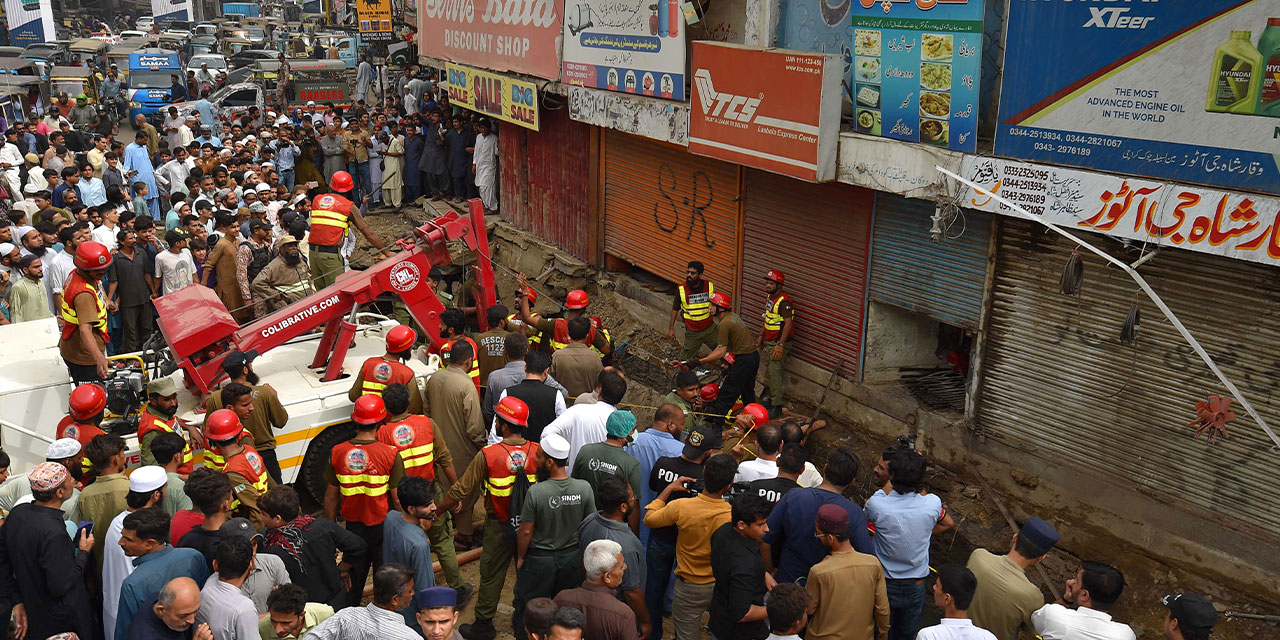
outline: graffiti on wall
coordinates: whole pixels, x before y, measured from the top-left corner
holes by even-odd
[[[689,114],[687,105],[667,101],[580,87],[569,87],[569,110],[571,119],[593,125],[613,129],[627,133],[682,146],[688,146],[688,128]]]
[[[694,171],[684,179],[683,184],[669,164],[663,163],[659,168],[657,179],[659,194],[661,198],[654,203],[654,219],[660,231],[673,234],[683,228],[686,215],[689,220],[685,240],[691,240],[695,230],[700,226],[703,244],[708,248],[715,248],[716,242],[709,237],[705,212],[714,201],[714,194],[710,177],[703,171]],[[688,186],[689,197],[682,196],[677,192]]]

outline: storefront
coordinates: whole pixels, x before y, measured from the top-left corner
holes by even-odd
[[[785,289],[792,297],[797,310],[792,357],[816,366],[832,370],[842,361],[841,374],[852,378],[858,369],[863,337],[867,266],[874,191],[837,183],[813,184],[750,168],[745,171],[745,203],[741,299],[738,309],[752,331],[760,330],[766,297],[763,276],[770,269],[782,270],[786,277]]]
[[[541,111],[540,131],[504,124],[499,138],[501,157],[501,216],[515,225],[585,261],[593,262],[595,252],[591,243],[593,223],[590,216],[589,179],[591,171],[592,126],[570,120],[567,109]]]
[[[697,260],[705,264],[705,276],[729,291],[737,291],[741,245],[741,166],[691,154],[679,147],[606,129],[604,133],[603,205],[604,249],[606,254],[673,282],[682,281],[687,262]]]
[[[1271,442],[1237,402],[1230,407],[1239,416],[1226,427],[1231,437],[1209,444],[1195,437],[1196,404],[1212,394],[1230,395],[1166,318],[1128,275],[1083,249],[1083,280],[1078,296],[1063,295],[1058,284],[1075,244],[1033,223],[1007,218],[1001,222],[976,427],[987,442],[1008,447],[1024,468],[1049,467],[1100,478],[1124,490],[1136,490],[1176,510],[1255,539],[1270,539],[1280,527],[1280,517],[1270,493],[1280,482]],[[1138,270],[1270,425],[1280,424],[1280,406],[1275,400],[1275,382],[1280,376],[1280,332],[1272,318],[1280,305],[1280,272],[1272,265],[1165,247]],[[1142,257],[1142,243],[1125,246],[1115,239],[1083,232],[1082,237],[1130,264]],[[1121,342],[1121,329],[1135,303],[1141,314],[1134,345]]]

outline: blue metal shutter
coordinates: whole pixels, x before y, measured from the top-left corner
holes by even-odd
[[[949,233],[958,236],[935,243],[930,237],[931,217],[936,209],[933,202],[877,193],[872,241],[869,295],[871,299],[920,313],[957,327],[976,331],[980,320],[987,269],[992,215],[982,212],[963,210],[963,219],[952,226]]]

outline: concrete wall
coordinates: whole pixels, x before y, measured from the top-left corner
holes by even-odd
[[[869,301],[865,336],[862,380],[867,383],[896,381],[901,378],[899,367],[933,367],[942,364],[935,354],[938,337],[938,322],[926,316],[880,302]]]

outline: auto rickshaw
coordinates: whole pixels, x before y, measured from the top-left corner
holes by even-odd
[[[87,63],[90,59],[101,67],[105,61],[105,56],[111,45],[101,40],[89,39],[81,39],[71,42],[68,46],[68,52],[72,61],[79,60]]]
[[[0,46],[0,59],[18,58],[25,52],[25,48],[14,46]]]
[[[184,36],[178,34],[167,32],[162,32],[159,36],[157,44],[159,48],[180,53],[185,55],[185,47],[187,40]]]
[[[129,55],[136,52],[140,47],[135,42],[127,41],[110,49],[107,54],[107,68],[114,66],[118,73],[121,80],[126,81],[128,77],[129,69]]]
[[[34,43],[27,46],[21,57],[32,60],[42,61],[52,65],[65,64],[68,59],[67,55],[69,42],[65,40],[56,40],[46,42]]]
[[[193,37],[186,43],[186,58],[190,59],[195,56],[200,54],[219,53],[218,41],[216,37],[211,35],[198,35]]]
[[[229,58],[240,52],[241,50],[254,48],[253,43],[247,39],[243,38],[227,38],[220,41],[221,48],[220,53]]]
[[[34,110],[40,110],[47,109],[50,104],[47,86],[40,78],[34,76],[0,77],[0,112],[9,124],[24,119]]]
[[[55,96],[63,94],[74,97],[83,92],[88,97],[90,103],[97,103],[99,94],[99,82],[97,78],[88,67],[54,66],[50,73],[50,85],[49,94]]]

